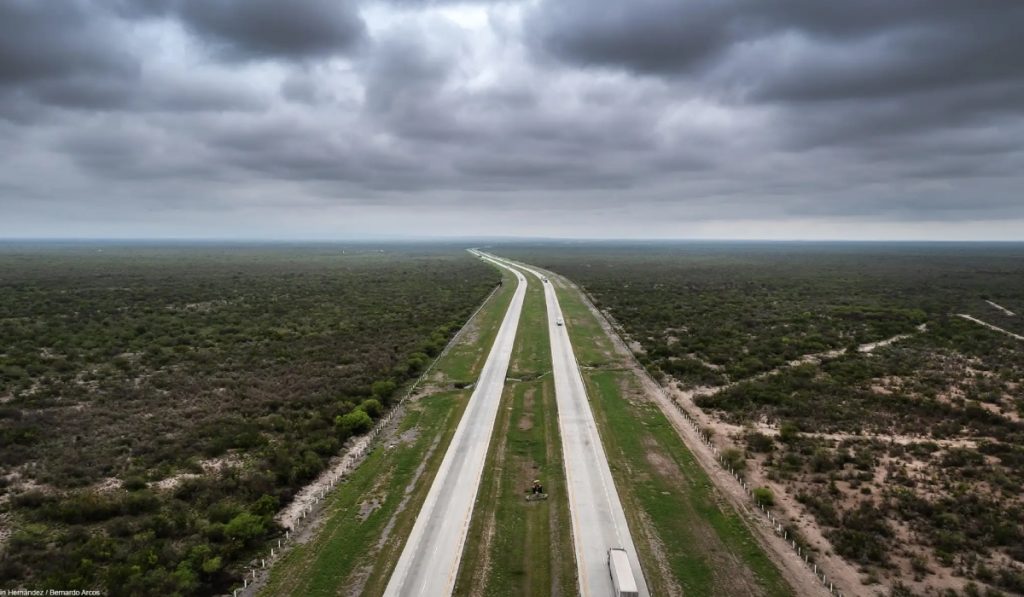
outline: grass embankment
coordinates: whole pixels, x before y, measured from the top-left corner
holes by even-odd
[[[638,550],[652,595],[688,594],[703,595],[747,594],[756,595],[789,595],[793,593],[737,513],[719,498],[710,480],[657,406],[645,398],[637,378],[574,288],[559,287],[559,299],[583,373],[599,430]]]
[[[486,359],[516,287],[515,277],[503,269],[504,285],[484,306],[449,351],[438,361],[426,384],[439,390],[409,403],[395,435],[381,444],[326,501],[322,525],[306,543],[296,545],[274,568],[262,595],[336,595],[340,593],[378,595],[382,593],[472,392],[469,388],[451,389],[476,379]]]
[[[518,331],[507,381],[493,436],[455,591],[455,595],[573,595],[577,593],[575,563],[553,384],[546,312],[542,286],[531,278]],[[528,502],[523,498],[533,479],[542,479],[549,497],[548,501]]]

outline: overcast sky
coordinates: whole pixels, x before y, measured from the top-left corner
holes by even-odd
[[[100,237],[345,238],[383,236],[508,235],[587,237],[922,239],[1024,239],[1024,2],[1009,0],[558,0],[453,2],[422,0],[0,0],[0,237]]]

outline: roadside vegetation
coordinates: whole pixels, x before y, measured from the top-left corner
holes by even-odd
[[[629,368],[626,355],[619,354],[576,290],[560,286],[559,299],[582,371],[598,427],[652,595],[696,594],[717,595],[790,595],[792,591],[738,514],[719,497],[709,479],[660,410],[644,396],[634,371]]]
[[[964,313],[1017,334],[1024,332],[1024,250],[1019,245],[708,243],[642,246],[505,247],[496,252],[558,271],[582,286],[619,327],[640,361],[686,408],[694,408],[732,464],[794,521],[809,515],[828,543],[809,546],[820,555],[838,554],[860,574],[844,591],[917,595],[1024,594],[1024,395],[1024,342],[956,316]]]
[[[496,275],[503,275],[503,284],[467,326],[447,353],[440,358],[423,383],[403,408],[405,413],[395,428],[378,440],[378,447],[328,498],[322,514],[322,524],[300,540],[273,568],[268,582],[261,594],[269,596],[352,595],[381,595],[384,590],[467,404],[472,392],[471,384],[482,369],[515,290],[515,277],[503,270],[501,274],[492,269]]]
[[[501,277],[458,248],[401,246],[9,245],[0,248],[0,480],[0,542],[0,588],[100,588],[111,594],[216,594],[238,583],[241,566],[279,532],[272,518],[303,484],[314,478],[352,436],[365,432],[444,346]],[[437,399],[440,409],[450,409],[460,393],[454,390]],[[413,413],[432,425],[431,413]],[[419,462],[405,458],[405,470]]]

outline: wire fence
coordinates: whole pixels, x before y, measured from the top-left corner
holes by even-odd
[[[255,594],[272,567],[295,542],[295,538],[303,532],[330,495],[373,451],[377,439],[386,432],[390,425],[400,418],[408,401],[433,371],[437,363],[446,356],[464,335],[466,329],[501,288],[499,283],[469,317],[443,349],[384,416],[380,418],[369,432],[359,437],[353,446],[343,453],[337,470],[330,472],[326,480],[321,478],[313,484],[325,484],[324,488],[314,494],[309,504],[301,509],[292,528],[286,528],[284,536],[270,543],[269,552],[260,556],[249,562],[242,577],[243,585],[231,590],[231,597],[248,597]]]
[[[845,595],[835,584],[812,557],[811,550],[798,541],[796,536],[790,536],[789,528],[795,528],[792,524],[784,521],[774,512],[756,498],[754,490],[739,471],[735,470],[711,440],[711,436],[701,428],[698,422],[676,400],[667,397],[697,434],[700,439],[713,453],[719,466],[733,477],[754,504],[756,511],[763,515],[777,536],[781,537],[797,554],[829,593],[841,597]],[[589,295],[581,288],[567,281],[567,283],[578,291],[592,312],[605,319],[610,330],[617,335],[616,326],[597,308]],[[645,368],[636,359],[632,352],[627,349],[629,357],[640,371],[649,376]],[[661,391],[663,387],[651,378],[651,382]],[[620,335],[619,340],[624,346],[628,346]]]

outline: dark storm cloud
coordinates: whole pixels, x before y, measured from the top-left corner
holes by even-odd
[[[290,0],[286,2],[277,0],[122,0],[115,5],[116,12],[127,18],[165,17],[178,20],[204,43],[229,59],[274,58],[294,59],[327,56],[349,52],[366,39],[366,28],[354,2],[330,0]]]
[[[798,151],[833,145],[869,160],[882,145],[911,145],[914,139],[937,131],[956,130],[965,136],[973,126],[999,126],[1020,121],[1024,104],[1024,4],[998,1],[914,0],[894,3],[877,0],[833,3],[810,0],[650,0],[609,2],[599,10],[587,10],[585,0],[545,1],[527,18],[527,37],[536,55],[587,68],[614,69],[644,77],[657,77],[730,107],[768,110],[772,113],[774,145]],[[942,150],[956,153],[956,137]],[[963,164],[961,172],[978,166]]]
[[[297,58],[327,56],[351,51],[366,37],[365,27],[352,2],[333,0],[293,0],[285,2],[278,0],[182,0],[177,10],[181,19],[202,38],[220,47],[229,55],[239,57],[282,57]]]
[[[819,45],[847,45],[849,50],[871,40],[887,46],[880,55],[858,57],[884,60],[859,62],[856,56],[847,56],[846,67],[855,67],[848,82],[855,92],[902,91],[909,87],[935,85],[935,66],[964,67],[947,73],[937,81],[945,86],[951,78],[981,79],[1019,73],[1024,40],[1018,35],[1024,12],[1024,6],[999,0],[910,0],[895,3],[882,0],[866,0],[859,2],[822,2],[815,0],[609,0],[598,8],[585,0],[544,0],[527,19],[530,42],[565,61],[586,66],[608,66],[652,74],[693,73],[725,58],[728,51],[757,40],[782,35],[804,36]],[[809,84],[807,90],[793,90],[812,95],[813,77],[803,78],[798,63],[793,69],[794,78]],[[791,56],[761,56],[770,69],[776,58],[784,61]],[[834,79],[821,81],[821,89],[835,90]]]
[[[104,200],[141,213],[183,201],[230,210],[296,204],[403,207],[426,212],[433,206],[486,219],[506,210],[565,213],[553,222],[602,222],[609,212],[631,213],[651,224],[744,218],[873,218],[894,221],[1024,218],[1020,196],[1024,156],[1024,4],[1000,0],[928,0],[841,2],[814,0],[545,0],[534,2],[487,0],[69,0],[56,2],[14,0],[0,3],[0,152],[12,157],[0,167],[0,208],[12,197],[49,197],[53,204]],[[118,212],[97,207],[96,215],[118,219]]]
[[[0,84],[7,85],[50,79],[83,73],[120,76],[134,73],[137,68],[137,59],[108,41],[111,31],[104,23],[93,18],[88,6],[78,2],[40,2],[33,0],[6,0],[0,4]]]
[[[119,45],[110,41],[116,36],[116,29],[112,21],[96,18],[88,5],[78,2],[38,2],[31,0],[14,0],[0,3],[0,116],[17,120],[34,120],[45,111],[41,105],[94,108],[123,105],[124,99],[118,88],[139,76],[139,60]]]
[[[107,5],[82,1],[42,2],[16,0],[0,4],[0,119],[29,123],[54,116],[52,108],[82,111],[158,111],[247,110],[258,106],[262,100],[251,93],[212,80],[191,75],[171,76],[142,68],[146,59],[131,42],[132,23],[119,18],[126,15],[134,18],[151,17],[169,10],[170,2],[133,3],[133,11],[109,10]]]

